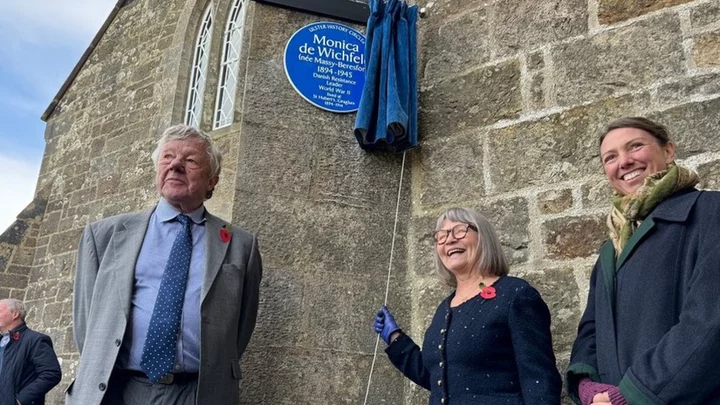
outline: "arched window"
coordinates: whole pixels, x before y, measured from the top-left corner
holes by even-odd
[[[233,122],[234,108],[240,53],[242,42],[245,11],[245,0],[236,0],[229,15],[225,34],[221,70],[215,109],[213,129],[220,128],[229,125]]]
[[[206,75],[210,48],[212,21],[213,23],[213,6],[212,1],[207,7],[204,13],[197,37],[193,61],[185,118],[185,124],[195,127],[199,127],[201,119],[203,100],[203,95],[206,79]]]

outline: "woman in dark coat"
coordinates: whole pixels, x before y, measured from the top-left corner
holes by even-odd
[[[426,331],[422,350],[400,330],[388,309],[384,307],[376,314],[375,329],[387,344],[386,353],[393,364],[410,380],[430,391],[430,404],[470,405],[474,404],[491,405],[549,404],[556,405],[560,403],[561,380],[555,364],[550,331],[550,313],[539,293],[524,280],[507,275],[508,267],[496,235],[492,227],[484,217],[470,209],[451,209],[440,215],[434,235],[437,272],[447,285],[455,287],[455,291],[440,304],[430,325]]]
[[[717,298],[720,288],[720,193],[696,190],[694,186],[700,181],[695,173],[674,163],[675,147],[664,127],[644,118],[624,118],[610,124],[600,141],[600,152],[604,171],[615,192],[608,220],[610,239],[602,247],[591,277],[587,306],[580,323],[567,374],[568,393],[578,404],[720,404],[720,302]]]

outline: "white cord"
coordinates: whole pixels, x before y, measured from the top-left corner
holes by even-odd
[[[396,235],[399,213],[399,208],[401,196],[401,192],[403,183],[404,169],[406,156],[406,152],[403,152],[403,157],[401,167],[400,178],[398,188],[394,223],[392,237],[391,248],[387,276],[384,300],[382,305],[386,305],[388,299],[391,273]],[[378,350],[380,338],[379,334],[376,339],[376,340],[373,358],[367,384],[363,405],[367,405],[370,387]]]

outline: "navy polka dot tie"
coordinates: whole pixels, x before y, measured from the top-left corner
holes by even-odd
[[[182,310],[192,251],[192,222],[188,216],[182,214],[177,216],[177,220],[182,223],[183,227],[177,235],[172,247],[163,275],[150,322],[141,358],[140,366],[151,381],[156,382],[172,371],[174,363],[177,338],[179,333]]]

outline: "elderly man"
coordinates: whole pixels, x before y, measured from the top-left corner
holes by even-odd
[[[81,356],[76,378],[68,388],[66,403],[82,405],[105,404],[237,404],[239,399],[240,360],[255,326],[262,269],[257,240],[253,235],[210,214],[204,206],[204,201],[211,197],[219,178],[221,155],[209,135],[192,127],[178,125],[165,130],[152,156],[156,171],[156,185],[160,198],[156,206],[147,211],[120,215],[98,221],[87,226],[81,239],[77,261],[74,296],[74,335]]]
[[[0,340],[0,405],[10,405],[45,404],[45,394],[61,381],[61,369],[49,337],[28,328],[25,322],[25,310],[21,301],[14,299],[2,299],[0,303],[0,332],[2,336]]]

